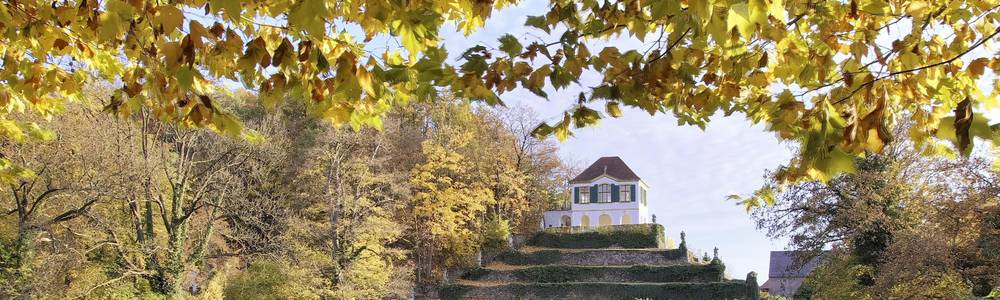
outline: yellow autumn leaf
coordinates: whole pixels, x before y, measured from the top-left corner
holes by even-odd
[[[356,77],[359,84],[366,93],[371,96],[375,96],[375,90],[373,86],[371,75],[365,67],[362,66],[357,68]]]

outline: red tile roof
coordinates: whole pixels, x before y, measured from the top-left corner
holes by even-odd
[[[625,163],[621,158],[615,156],[613,157],[603,157],[599,159],[570,181],[570,183],[580,183],[592,181],[602,175],[607,175],[613,178],[621,180],[633,181],[640,180],[640,179]]]

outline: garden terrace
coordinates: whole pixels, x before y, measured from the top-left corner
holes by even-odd
[[[756,275],[752,273],[744,280],[725,279],[725,265],[716,257],[708,261],[697,262],[688,251],[683,236],[679,249],[664,249],[663,227],[656,224],[606,226],[594,229],[576,227],[547,229],[534,235],[525,246],[500,252],[483,267],[467,270],[456,280],[438,290],[441,299],[696,299],[759,299]]]

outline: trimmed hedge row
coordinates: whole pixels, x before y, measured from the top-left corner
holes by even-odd
[[[461,276],[462,279],[471,280],[501,280],[547,283],[570,282],[610,282],[618,280],[625,282],[716,282],[723,281],[725,268],[722,264],[711,264],[707,265],[653,266],[641,265],[625,267],[583,266],[550,265],[546,266],[537,266],[509,271],[497,271],[484,268],[477,268],[469,270]]]
[[[499,271],[477,272],[474,276],[478,278],[497,279],[513,279],[517,281],[545,283],[578,282],[718,282],[723,280],[724,268],[720,265],[650,266],[641,265],[626,267],[572,266],[571,266],[556,265],[552,266],[539,266],[511,271]],[[489,272],[497,272],[490,277]]]
[[[583,248],[587,249],[616,247],[629,248],[661,248],[665,245],[663,225],[658,224],[633,224],[629,225],[618,225],[602,226],[591,230],[572,227],[548,228],[536,234],[528,241],[528,245],[556,248]],[[583,232],[575,232],[573,231],[588,230]]]
[[[527,253],[513,250],[504,251],[496,255],[493,260],[510,265],[550,265],[555,264],[578,265],[631,265],[646,262],[652,265],[662,264],[666,261],[677,261],[687,258],[687,251],[679,249],[638,250],[624,249],[622,250],[596,250],[579,252],[563,253],[557,250],[544,250]],[[606,256],[625,255],[625,258],[613,259],[600,259],[601,255]]]
[[[459,285],[447,286],[441,289],[439,295],[443,300],[460,299],[467,295],[471,298],[480,298],[487,297],[495,299],[662,299],[666,300],[675,299],[718,299],[722,300],[733,299],[758,299],[758,295],[742,280],[731,280],[733,281],[702,283],[662,283],[658,284],[628,283],[515,283],[504,286],[496,287],[479,288]],[[477,293],[477,289],[482,289],[482,293]]]

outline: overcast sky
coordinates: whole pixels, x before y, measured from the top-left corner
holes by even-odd
[[[758,231],[744,209],[725,197],[731,194],[748,194],[761,186],[765,170],[774,168],[790,159],[790,151],[761,126],[753,126],[741,116],[714,118],[705,131],[693,126],[678,126],[673,116],[659,115],[652,117],[643,111],[627,109],[623,118],[603,120],[599,127],[577,130],[574,137],[561,144],[560,155],[566,160],[579,162],[583,168],[602,156],[619,156],[650,186],[649,201],[652,212],[666,228],[668,236],[678,242],[680,231],[686,231],[689,248],[710,254],[715,246],[719,248],[721,257],[733,278],[743,279],[750,270],[758,272],[759,283],[766,281],[769,251],[784,249],[785,241],[772,241]],[[547,1],[533,1],[495,13],[483,30],[466,37],[450,28],[442,29],[451,59],[457,59],[461,50],[479,44],[494,48],[498,46],[497,38],[509,32],[523,41],[537,39],[547,42],[556,41],[557,37],[547,37],[539,30],[526,30],[523,25],[527,16],[544,14]],[[502,95],[502,100],[509,105],[523,105],[533,108],[546,122],[561,120],[562,112],[576,101],[578,93],[600,81],[594,74],[585,74],[580,85],[573,85],[561,91],[548,90],[548,100],[521,89]],[[622,50],[642,45],[634,39],[623,38],[609,41]],[[603,110],[603,104],[594,109]]]

